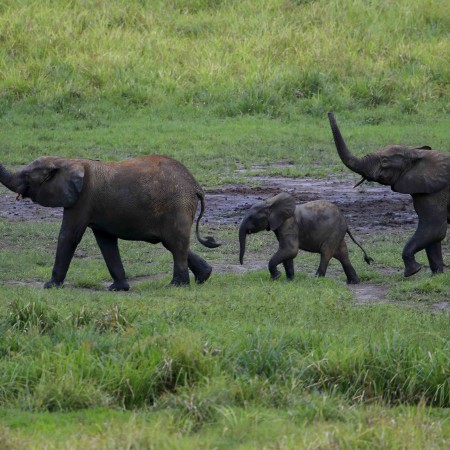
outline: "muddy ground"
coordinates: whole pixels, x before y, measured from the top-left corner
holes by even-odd
[[[409,195],[398,194],[391,191],[388,187],[367,183],[360,188],[355,189],[351,188],[356,179],[345,179],[331,178],[323,179],[305,178],[301,179],[276,176],[255,176],[248,180],[253,184],[235,184],[207,190],[206,195],[207,207],[205,215],[205,220],[215,225],[222,225],[238,224],[249,207],[256,202],[283,191],[292,194],[298,203],[320,199],[324,199],[335,203],[340,207],[347,219],[352,230],[364,233],[389,232],[396,230],[415,229],[416,218]],[[0,192],[0,218],[15,221],[60,221],[62,217],[62,209],[43,207],[33,203],[28,199],[16,200],[16,195],[2,188]]]
[[[298,203],[321,199],[333,202],[339,206],[346,217],[352,231],[359,237],[375,233],[414,232],[417,221],[410,196],[393,192],[390,188],[373,183],[366,183],[355,189],[351,188],[358,179],[350,176],[344,179],[330,177],[326,179],[302,178],[291,178],[261,175],[248,178],[249,183],[228,185],[206,191],[207,208],[204,221],[214,226],[239,224],[247,209],[254,203],[283,191],[292,194]],[[0,192],[0,218],[12,221],[62,221],[62,209],[41,207],[28,200],[16,201],[16,195],[2,188]],[[387,286],[363,284],[352,288],[357,302],[364,304],[377,301],[386,301]],[[268,255],[263,254],[260,261],[253,261],[253,265],[245,267],[225,265],[215,269],[220,272],[240,272],[251,269],[266,268]],[[444,303],[435,307],[449,310],[449,302],[445,299]],[[448,260],[450,250],[444,247],[444,259]]]

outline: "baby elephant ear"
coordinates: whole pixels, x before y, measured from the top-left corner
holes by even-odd
[[[408,161],[408,165],[393,185],[392,190],[402,193],[411,194],[416,194],[421,193],[428,194],[440,191],[446,187],[450,186],[450,155],[424,148],[418,149],[411,149],[409,153],[405,153],[405,157]]]
[[[268,217],[269,225],[271,230],[274,231],[278,229],[288,218],[293,216],[295,212],[295,202],[294,198],[290,195],[286,193],[281,193],[267,200],[267,207],[269,212]]]

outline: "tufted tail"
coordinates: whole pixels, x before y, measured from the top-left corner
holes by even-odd
[[[221,244],[216,242],[214,238],[211,236],[207,236],[206,238],[202,238],[199,233],[199,223],[203,215],[205,208],[205,201],[203,192],[199,193],[197,193],[197,196],[201,203],[201,210],[196,222],[196,235],[197,239],[200,243],[206,247],[211,248],[216,248],[220,246]]]

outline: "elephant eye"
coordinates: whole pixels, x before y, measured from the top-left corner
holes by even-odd
[[[382,158],[381,163],[381,167],[385,168],[389,166],[389,162],[387,158]]]
[[[50,180],[55,174],[57,170],[58,169],[53,169],[49,171],[43,179],[41,183],[42,184]]]

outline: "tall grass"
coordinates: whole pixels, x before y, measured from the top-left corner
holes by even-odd
[[[1,46],[0,51],[0,97],[3,108],[25,98],[59,111],[64,110],[81,99],[107,97],[136,106],[165,103],[211,106],[218,114],[228,116],[263,113],[276,116],[292,106],[309,113],[321,113],[331,106],[335,109],[362,106],[395,105],[407,112],[415,112],[423,103],[432,102],[447,108],[449,68],[445,57],[449,44],[448,34],[450,6],[438,0],[383,2],[357,0],[309,1],[287,0],[173,0],[119,1],[48,1],[3,1],[0,11]]]
[[[153,284],[150,302],[147,290],[122,300],[110,294],[97,294],[95,300],[75,290],[55,291],[45,295],[46,299],[22,300],[34,296],[31,289],[6,290],[10,298],[2,294],[1,338],[0,406],[14,406],[33,411],[68,411],[95,407],[180,409],[202,423],[213,419],[219,406],[288,408],[299,402],[303,396],[317,393],[344,398],[348,405],[372,402],[387,404],[450,406],[448,316],[403,310],[388,306],[375,308],[354,308],[346,299],[345,289],[331,280],[318,284],[313,280],[284,284],[258,280],[259,274],[247,278],[224,276],[216,279],[208,290],[189,289],[170,292]],[[231,284],[239,287],[224,298],[221,293]]]

